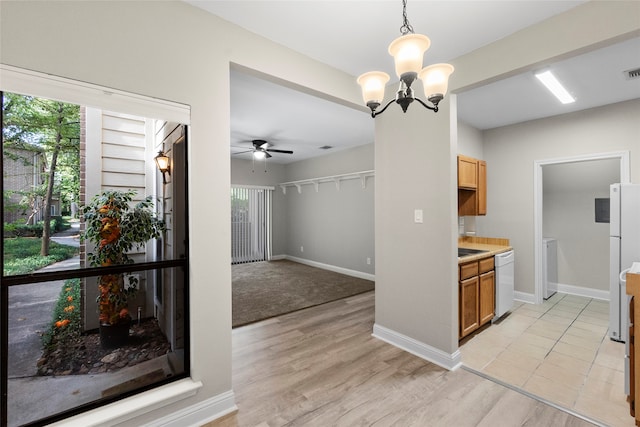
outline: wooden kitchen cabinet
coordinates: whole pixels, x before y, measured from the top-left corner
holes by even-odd
[[[472,278],[460,281],[459,310],[460,324],[460,329],[459,334],[461,338],[476,330],[479,326],[479,280],[477,275]]]
[[[477,192],[477,215],[486,215],[487,211],[487,205],[486,201],[487,197],[487,175],[486,162],[482,160],[478,160],[478,184],[476,192]]]
[[[458,188],[469,189],[475,190],[477,188],[478,168],[478,161],[473,158],[461,155],[458,155]]]
[[[479,276],[479,326],[482,326],[493,319],[495,312],[495,271],[490,271],[492,272],[485,273]]]
[[[458,155],[458,204],[459,216],[471,216],[486,215],[487,209],[486,201],[487,195],[487,181],[486,177],[487,171],[486,161],[476,159],[466,156]]]
[[[480,260],[462,264],[459,265],[459,338],[465,337],[483,325],[491,321],[495,314],[495,280],[494,257],[488,257]]]

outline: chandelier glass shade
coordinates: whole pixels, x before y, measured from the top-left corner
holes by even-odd
[[[378,71],[367,72],[358,77],[357,82],[361,87],[364,102],[370,109],[373,118],[385,111],[388,106],[394,102],[400,105],[404,112],[413,101],[417,101],[426,108],[438,112],[438,104],[447,93],[449,76],[453,73],[454,67],[449,64],[435,64],[423,68],[423,58],[431,43],[429,37],[419,34],[415,34],[406,17],[406,0],[403,0],[403,25],[401,29],[402,35],[391,42],[388,49],[389,54],[394,58],[396,74],[400,80],[400,86],[394,99],[388,102],[380,111],[376,111],[383,103],[385,87],[390,78],[388,74]],[[422,82],[425,96],[429,104],[414,96],[412,85],[418,77]]]
[[[397,38],[389,44],[388,53],[394,58],[396,75],[400,78],[407,73],[413,73],[416,75],[422,68],[423,56],[430,46],[430,39],[424,35],[418,34],[408,34]]]

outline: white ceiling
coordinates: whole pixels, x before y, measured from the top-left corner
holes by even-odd
[[[355,76],[370,70],[380,70],[394,76],[392,59],[387,53],[387,45],[398,36],[402,20],[402,4],[400,0],[338,1],[301,0],[293,1],[216,1],[184,0],[189,3],[292,49],[351,74]],[[249,149],[251,139],[266,139],[277,149],[294,150],[294,155],[275,153],[269,162],[286,163],[373,142],[373,121],[367,114],[238,72],[232,71],[231,138],[232,153]],[[460,119],[480,129],[487,129],[640,97],[640,79],[626,81],[622,71],[640,67],[640,37],[563,61],[549,66],[577,99],[575,104],[563,107],[553,99],[529,72],[460,94],[458,100],[458,113]],[[408,0],[407,15],[416,32],[427,35],[433,43],[425,56],[425,64],[448,61],[585,2],[581,0],[562,1],[528,0],[494,1],[456,1]],[[324,145],[333,146],[331,150],[319,150]],[[250,158],[250,154],[233,155],[240,158]],[[387,89],[387,99],[391,97],[393,89]]]

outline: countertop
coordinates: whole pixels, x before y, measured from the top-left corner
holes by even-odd
[[[458,263],[461,264],[474,261],[493,256],[500,253],[506,252],[513,249],[508,239],[467,236],[459,237],[458,247],[463,248],[483,250],[488,252],[458,257]]]

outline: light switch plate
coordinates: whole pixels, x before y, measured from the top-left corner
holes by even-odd
[[[414,212],[414,222],[417,223],[423,223],[423,210],[419,209],[415,209]]]

